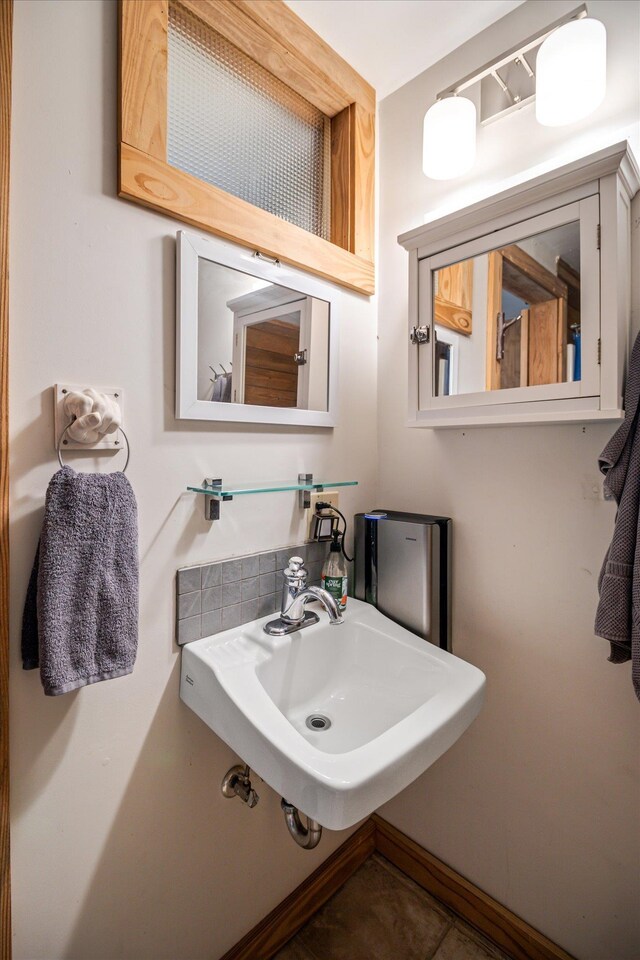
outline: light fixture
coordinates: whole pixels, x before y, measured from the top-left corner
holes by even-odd
[[[474,164],[476,148],[476,102],[478,107],[480,125],[484,126],[509,115],[536,100],[536,119],[541,125],[558,126],[573,123],[589,115],[603,102],[606,89],[606,31],[603,23],[587,16],[586,3],[582,4],[568,13],[440,92],[424,117],[423,146],[423,169],[426,176],[438,180],[454,179],[468,172]],[[474,87],[473,100],[460,95]]]
[[[476,150],[476,108],[472,101],[464,97],[451,96],[437,101],[429,109],[424,117],[423,138],[423,170],[426,176],[438,180],[446,180],[458,177],[469,171],[475,162]]]
[[[536,118],[540,124],[553,127],[573,123],[591,114],[603,101],[606,89],[606,29],[600,21],[587,17],[566,23],[548,36],[541,45],[536,61]]]

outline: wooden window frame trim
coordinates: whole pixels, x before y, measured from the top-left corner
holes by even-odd
[[[374,294],[375,140],[375,90],[280,0],[171,0],[206,23],[331,118],[331,238],[330,242],[170,165],[167,161],[167,62],[169,0],[120,0],[120,45],[119,154],[118,195],[275,258],[366,295]]]

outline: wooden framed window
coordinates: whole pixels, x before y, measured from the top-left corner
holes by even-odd
[[[119,195],[365,294],[373,294],[375,91],[280,0],[120,0],[120,42]]]

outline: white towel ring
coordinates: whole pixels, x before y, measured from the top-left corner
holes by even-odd
[[[59,461],[61,467],[65,466],[62,457],[61,448],[64,442],[64,437],[74,421],[72,421],[65,428],[60,436],[58,443],[57,450],[58,461]],[[126,460],[121,472],[125,473],[129,463],[130,455],[130,446],[128,438],[121,425],[118,429],[124,438],[126,443],[126,451],[127,453]]]

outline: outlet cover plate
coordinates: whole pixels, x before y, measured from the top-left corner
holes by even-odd
[[[316,504],[319,502],[327,502],[339,509],[339,492],[324,492],[322,493],[312,493],[310,497],[310,506],[308,516],[308,529],[307,534],[310,539],[311,536],[312,520],[314,515],[316,512]]]

